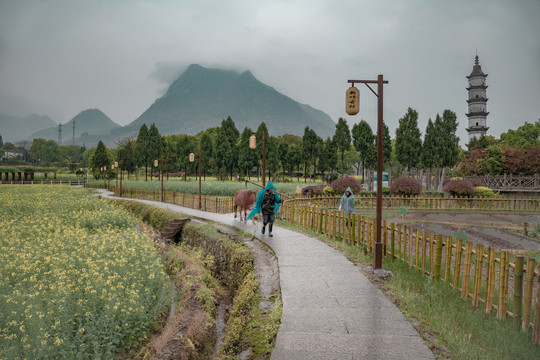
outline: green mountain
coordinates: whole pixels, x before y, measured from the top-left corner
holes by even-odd
[[[193,135],[210,127],[220,126],[222,120],[230,116],[240,131],[246,126],[254,130],[264,121],[272,135],[276,136],[286,134],[302,135],[307,125],[320,136],[331,136],[335,131],[335,124],[329,116],[321,111],[295,101],[259,81],[248,71],[241,73],[217,69],[209,69],[195,64],[190,66],[177,80],[172,83],[165,95],[158,99],[138,118],[123,129],[136,136],[138,130],[144,122],[148,125],[155,123],[161,134],[174,134],[181,133]]]
[[[30,133],[36,131],[56,126],[56,122],[47,116],[41,116],[33,114],[25,117],[7,116],[9,115],[0,114],[0,134],[2,137],[4,142],[10,142],[14,143],[23,140],[27,140]]]
[[[115,123],[99,109],[89,109],[81,112],[65,124],[62,124],[62,145],[71,145],[73,142],[73,125],[75,122],[75,143],[82,144],[85,138],[94,135],[106,135],[116,129],[121,127]],[[58,141],[58,125],[33,133],[30,137],[30,139],[39,138]]]

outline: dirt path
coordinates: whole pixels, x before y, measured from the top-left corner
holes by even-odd
[[[388,223],[399,223],[411,225],[416,232],[417,229],[447,236],[453,236],[456,231],[464,232],[473,243],[479,243],[489,247],[505,249],[540,250],[540,241],[534,239],[518,233],[523,231],[523,223],[527,221],[531,228],[540,222],[540,215],[536,214],[473,213],[436,212],[416,211],[411,211],[402,218],[398,218],[388,219]]]

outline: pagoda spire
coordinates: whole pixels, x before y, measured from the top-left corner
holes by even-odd
[[[478,139],[486,134],[489,127],[487,127],[487,116],[489,113],[486,106],[488,99],[486,95],[486,88],[487,90],[486,80],[487,74],[484,74],[479,63],[479,58],[476,53],[473,69],[470,75],[465,77],[468,79],[469,85],[466,89],[468,92],[468,98],[467,102],[469,111],[466,115],[468,118],[468,128],[465,128],[469,134],[469,141]]]

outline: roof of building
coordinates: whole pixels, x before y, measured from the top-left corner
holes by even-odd
[[[484,74],[479,63],[479,60],[478,55],[476,55],[475,60],[475,64],[471,73],[469,76],[467,76],[468,79],[474,77],[487,77],[488,75],[489,74]]]

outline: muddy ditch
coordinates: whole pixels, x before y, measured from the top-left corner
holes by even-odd
[[[245,289],[245,281],[253,274],[258,283],[255,287],[257,294],[251,294],[251,299],[257,299],[257,309],[251,309],[247,317],[259,317],[264,320],[265,315],[274,312],[277,307],[281,307],[281,299],[277,259],[271,249],[251,235],[226,226],[193,218],[184,228],[179,239],[179,246],[157,237],[153,237],[159,242],[163,252],[179,260],[168,260],[169,263],[181,263],[183,267],[182,279],[175,279],[176,297],[165,319],[161,319],[161,331],[154,336],[141,352],[138,358],[151,359],[223,359],[232,356],[241,359],[255,358],[260,359],[269,358],[271,351],[267,352],[267,356],[255,354],[251,345],[240,338],[244,335],[237,329],[230,330],[228,325],[234,316],[234,307],[243,306],[237,302],[246,301],[237,294]],[[190,258],[194,254],[185,254],[189,248],[196,249],[196,258],[202,258],[203,268]],[[209,272],[218,284],[213,284],[208,274]],[[212,294],[207,296],[201,296],[211,290]],[[275,342],[276,328],[275,334],[271,335]]]

